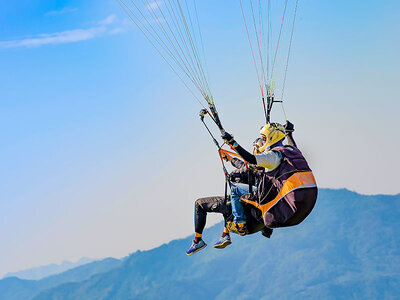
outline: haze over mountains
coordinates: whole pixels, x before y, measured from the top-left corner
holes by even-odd
[[[64,261],[60,264],[55,264],[55,263],[43,266],[30,268],[25,270],[23,270],[16,272],[11,272],[6,274],[3,278],[10,277],[17,277],[21,279],[37,280],[53,275],[61,273],[84,264],[87,264],[95,260],[84,257],[75,262],[68,261]]]
[[[190,244],[193,237],[177,240],[148,251],[139,251],[121,260],[111,259],[93,262],[54,276],[37,281],[8,278],[0,280],[0,299],[145,299],[268,299],[383,299],[398,299],[400,292],[400,194],[392,196],[367,196],[344,190],[321,189],[316,207],[307,220],[297,227],[276,229],[270,240],[258,234],[244,237],[233,236],[233,244],[222,250],[213,249],[212,244],[218,239],[223,225],[219,223],[205,231],[204,238],[209,247],[189,257],[184,254]]]

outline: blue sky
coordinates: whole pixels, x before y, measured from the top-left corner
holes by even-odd
[[[189,235],[193,229],[193,202],[197,197],[223,193],[223,179],[214,147],[198,119],[199,105],[124,14],[116,2],[80,1],[2,1],[0,5],[0,141],[0,263],[0,274],[47,263],[83,257],[122,256],[137,249],[150,248],[177,237]],[[368,194],[392,194],[400,192],[397,182],[399,164],[396,159],[400,144],[398,140],[400,54],[400,4],[396,1],[328,1],[304,0],[300,4],[286,92],[285,108],[289,119],[295,123],[297,141],[309,160],[321,187],[345,188]],[[200,13],[210,76],[209,80],[223,124],[244,145],[249,147],[263,121],[256,78],[238,4],[234,1],[204,1]],[[154,233],[161,228],[169,228],[159,239]],[[278,122],[283,120],[278,108],[275,113]]]

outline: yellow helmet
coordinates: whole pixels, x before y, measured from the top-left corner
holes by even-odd
[[[260,134],[266,138],[266,141],[263,147],[265,149],[258,149],[260,150],[264,150],[269,147],[284,139],[286,135],[285,129],[284,128],[281,124],[275,123],[269,123],[261,128]]]

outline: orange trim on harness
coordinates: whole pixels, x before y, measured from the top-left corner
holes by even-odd
[[[287,179],[279,193],[273,200],[265,204],[260,205],[256,202],[241,198],[241,200],[254,206],[261,210],[263,215],[277,203],[281,199],[289,193],[297,189],[303,188],[307,188],[316,187],[316,182],[314,177],[311,171],[306,172],[301,172],[295,173]]]
[[[221,148],[221,149],[218,150],[219,153],[221,157],[222,159],[222,157],[221,153],[225,153],[230,155],[233,156],[240,158],[242,157],[238,154],[234,152],[229,151]]]

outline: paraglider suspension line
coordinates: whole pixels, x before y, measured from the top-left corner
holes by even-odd
[[[205,127],[213,140],[213,141],[218,148],[219,149],[221,148],[218,142],[213,135],[209,129],[207,125],[204,121],[204,115],[200,115],[200,118]]]
[[[262,100],[264,112],[267,123],[268,123],[268,119],[266,107],[265,103],[265,99],[266,98],[262,97]]]
[[[267,106],[266,119],[266,123],[269,124],[270,122],[270,116],[273,104],[276,103],[281,103],[284,101],[280,100],[275,100],[273,94],[272,96],[268,95],[270,96],[267,96]],[[265,105],[264,108],[265,110]],[[263,100],[264,102],[264,99]]]
[[[204,125],[211,137],[215,145],[217,146],[218,150],[220,150],[221,149],[223,145],[221,147],[210,130],[204,120],[204,116],[209,113],[208,112],[208,111],[204,109],[202,109],[199,114],[200,118],[200,119]],[[228,173],[228,172],[221,157],[221,162],[222,166],[226,181],[226,184],[231,184],[229,180]],[[221,130],[223,130],[222,128]]]

